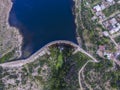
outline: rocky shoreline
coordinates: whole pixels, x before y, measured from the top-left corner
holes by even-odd
[[[80,1],[78,0],[73,0],[75,4],[74,7],[74,11],[75,19],[76,31],[76,38],[79,45],[80,46],[82,46],[82,41],[78,31],[79,27],[79,23],[78,19],[79,15],[79,7]]]
[[[14,27],[12,27],[10,26],[8,21],[9,19],[9,14],[11,10],[12,6],[12,1],[10,0],[1,0],[0,3],[0,21],[1,25],[0,30],[0,34],[4,34],[5,35],[1,38],[3,38],[0,44],[3,44],[3,47],[1,47],[5,52],[7,54],[6,52],[7,50],[6,51],[3,49],[7,48],[9,51],[10,53],[14,48],[15,50],[15,56],[13,56],[18,58],[21,57],[22,53],[21,48],[22,48],[23,38],[18,29]],[[2,52],[1,50],[0,52]]]
[[[9,22],[7,26],[12,29],[13,29],[15,34],[16,34],[16,37],[15,37],[18,42],[17,41],[16,47],[18,47],[18,51],[17,51],[19,55],[18,57],[19,59],[22,55],[22,50],[23,38],[22,34],[21,34],[17,28],[13,27],[12,28],[9,24]],[[12,8],[12,1],[10,2],[11,6],[9,10],[10,13],[10,9]],[[9,18],[9,13],[8,16]],[[7,20],[8,22],[8,17]],[[10,1],[11,0],[9,0],[9,1]]]
[[[77,12],[76,14],[76,9],[78,8],[78,4],[77,1],[79,0],[73,0],[75,4],[74,7],[75,20],[75,23],[78,28],[77,18],[78,14]]]
[[[23,37],[22,35],[17,28],[13,27],[10,26],[8,21],[9,19],[9,14],[11,10],[13,4],[11,0],[1,0],[1,4],[0,5],[4,12],[0,11],[1,12],[0,15],[2,13],[1,17],[2,16],[1,18],[0,16],[0,22],[5,22],[5,25],[3,24],[6,28],[8,30],[5,32],[9,31],[11,35],[10,37],[9,35],[9,41],[7,42],[11,42],[12,46],[11,44],[11,52],[13,48],[14,50],[15,48],[16,53],[15,54],[17,55],[14,55],[18,57],[16,58],[20,58],[22,55],[22,51]],[[73,0],[74,4],[73,10],[75,10],[73,12],[75,17],[76,31],[76,36],[78,44],[80,44],[80,40],[78,32],[78,23],[77,18],[79,13],[76,12],[76,10],[78,7],[78,0]]]

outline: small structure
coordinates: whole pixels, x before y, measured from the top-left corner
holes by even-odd
[[[103,45],[99,45],[99,47],[97,51],[97,53],[99,56],[104,58],[104,56],[105,46]]]
[[[105,19],[105,15],[103,14],[102,10],[105,9],[105,6],[100,4],[97,4],[97,5],[93,7],[93,10],[98,18],[101,20],[104,20]]]
[[[109,29],[109,33],[112,34],[116,33],[116,32],[120,31],[120,24],[117,19],[117,18],[114,17],[110,19],[103,22],[103,24],[108,31]]]
[[[98,12],[102,10],[100,5],[97,5],[92,8],[96,11],[94,12]]]
[[[106,31],[105,32],[104,30],[103,35],[107,37],[109,36],[109,33]]]
[[[112,53],[110,53],[104,52],[104,57],[105,57],[110,60],[112,57],[113,56]]]
[[[105,46],[103,45],[99,45],[99,49],[100,51],[104,51],[105,50]]]
[[[114,0],[105,0],[108,2],[112,3]]]
[[[105,0],[107,1],[109,5],[111,5],[115,4],[115,1],[113,0]]]
[[[101,2],[94,6],[93,9],[93,10],[98,18],[101,20],[99,21],[104,21],[106,17],[104,13],[102,11],[107,8],[110,7],[110,6],[115,4],[115,1],[113,0],[101,0]]]

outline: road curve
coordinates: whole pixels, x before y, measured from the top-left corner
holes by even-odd
[[[44,55],[45,54],[49,52],[49,46],[56,44],[67,44],[73,46],[74,48],[82,53],[83,53],[88,56],[93,60],[95,61],[93,62],[98,62],[94,57],[80,47],[78,47],[80,46],[70,41],[62,40],[56,40],[58,41],[53,41],[49,43],[43,47],[35,53],[28,58],[26,59],[14,61],[1,64],[0,65],[0,66],[8,68],[20,67],[28,63],[34,62],[34,61],[38,59],[36,58],[40,58],[39,57]]]

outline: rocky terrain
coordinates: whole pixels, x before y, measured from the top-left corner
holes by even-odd
[[[20,65],[20,66],[14,63],[10,64],[5,64],[2,66],[0,66],[0,90],[120,90],[120,65],[113,61],[115,60],[110,60],[105,57],[106,58],[99,57],[96,53],[99,44],[104,44],[107,46],[114,47],[111,41],[108,41],[108,38],[99,35],[97,31],[99,27],[100,33],[103,28],[99,24],[93,23],[92,19],[92,11],[90,14],[90,9],[88,5],[85,4],[87,4],[86,0],[80,0],[81,2],[77,1],[79,0],[73,0],[77,3],[75,3],[76,7],[75,6],[76,19],[75,21],[77,25],[77,39],[80,47],[76,50],[74,51],[75,48],[72,47],[67,45],[57,45],[57,44],[49,46],[49,53],[43,53],[38,52],[37,57],[31,59],[30,62]],[[12,6],[11,0],[1,0],[0,3],[0,57],[1,57],[0,61],[4,62],[9,59],[12,58],[18,57],[22,54],[20,53],[21,49],[22,39],[20,34],[18,30],[14,28],[9,26],[8,21],[9,16],[9,12]],[[98,0],[88,0],[92,2],[96,1]],[[81,46],[81,41],[78,40],[83,40]]]
[[[50,47],[50,55],[46,54],[37,58],[32,62],[19,67],[0,67],[0,90],[76,90],[79,88],[78,79],[78,70],[81,66],[79,67],[78,63],[82,63],[80,61],[82,59],[84,60],[89,58],[83,57],[85,56],[79,53],[74,54],[76,55],[72,55],[72,51],[75,49],[71,48],[71,46],[63,46],[61,50],[60,46],[61,47],[61,45],[59,46],[54,46]],[[74,72],[74,76],[73,74]]]
[[[21,51],[22,37],[17,29],[13,27],[10,27],[9,22],[8,24],[9,15],[10,9],[11,11],[12,4],[11,0],[0,0],[0,58],[1,58],[3,59],[0,59],[0,62],[4,62],[7,60],[4,60],[8,58],[6,58],[7,56],[10,60],[11,59],[17,58],[21,56]],[[3,58],[1,57],[5,57],[4,58]]]

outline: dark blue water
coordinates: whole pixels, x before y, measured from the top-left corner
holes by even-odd
[[[24,52],[29,52],[29,54],[31,54],[35,52],[46,44],[52,41],[57,40],[67,40],[72,41],[76,43],[75,32],[75,28],[74,17],[72,13],[72,8],[74,4],[72,0],[13,0],[13,6],[10,12],[9,21],[10,25],[18,28],[22,34],[24,38],[23,50],[23,54],[27,54]]]

